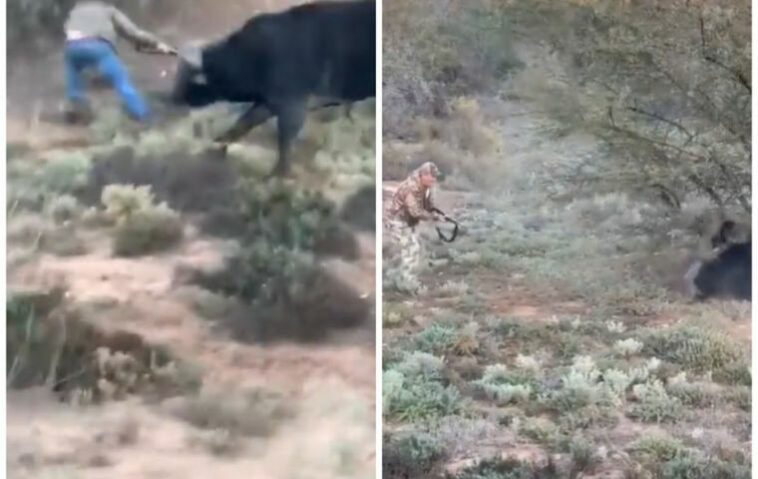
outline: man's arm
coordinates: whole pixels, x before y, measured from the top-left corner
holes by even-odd
[[[417,219],[422,220],[432,220],[436,219],[436,214],[425,210],[421,204],[420,205],[413,193],[409,192],[405,198],[405,202],[409,215]]]
[[[436,203],[436,196],[434,193],[434,189],[430,187],[427,191],[425,205],[426,210],[430,211],[436,208],[437,208]]]
[[[116,8],[112,6],[111,11],[111,18],[115,28],[119,35],[131,42],[137,49],[144,48],[150,48],[157,49],[166,48],[166,45],[158,38],[154,35],[136,26],[126,15]]]

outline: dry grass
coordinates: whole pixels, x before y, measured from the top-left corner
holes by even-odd
[[[293,413],[291,405],[278,393],[257,389],[230,395],[228,391],[218,392],[205,392],[196,397],[184,399],[175,406],[173,412],[176,416],[199,428],[214,431],[224,431],[228,434],[250,437],[267,437],[273,434],[282,421],[287,418]]]

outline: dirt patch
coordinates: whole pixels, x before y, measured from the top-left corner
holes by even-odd
[[[542,295],[538,296],[533,289],[522,283],[521,275],[508,275],[498,276],[490,272],[484,272],[476,276],[477,291],[481,291],[486,298],[492,311],[502,315],[536,320],[549,321],[557,315],[579,315],[587,312],[588,306],[578,301],[567,300],[556,291],[544,291]]]
[[[372,441],[367,441],[372,425],[361,422],[363,416],[349,413],[353,398],[347,395],[341,400],[325,402],[324,390],[307,381],[305,388],[311,393],[312,404],[296,403],[296,414],[269,439],[239,438],[233,454],[227,454],[217,447],[225,440],[223,435],[193,427],[190,423],[165,413],[171,405],[148,406],[137,400],[122,401],[103,408],[78,408],[55,402],[44,390],[11,391],[8,398],[8,467],[11,477],[21,478],[56,477],[62,474],[70,474],[87,479],[104,479],[110,477],[130,479],[160,478],[179,479],[198,479],[211,476],[226,479],[245,477],[257,479],[270,479],[305,473],[318,478],[334,477],[341,465],[358,477],[369,477],[373,470]],[[350,446],[340,449],[340,436],[351,439]],[[340,382],[327,382],[330,388],[345,387]],[[345,452],[342,460],[335,455],[338,450]]]

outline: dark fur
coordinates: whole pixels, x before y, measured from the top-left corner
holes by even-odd
[[[712,247],[721,249],[715,259],[703,262],[693,280],[696,292],[696,299],[703,300],[718,297],[729,297],[737,299],[751,301],[752,245],[752,239],[745,242],[734,243],[730,240],[731,234],[736,229],[736,223],[728,220],[723,223],[718,233],[711,238]]]
[[[712,248],[716,249],[729,244],[731,239],[735,233],[737,229],[737,225],[734,221],[730,220],[725,220],[722,224],[718,232],[711,237],[711,244]]]
[[[698,292],[697,299],[706,300],[713,297],[731,297],[737,299],[751,301],[751,274],[752,270],[751,263],[751,254],[752,242],[730,245],[713,260],[703,264],[694,280]]]
[[[199,82],[197,72],[185,61],[178,70],[174,97],[176,101],[194,107],[200,107],[221,101],[253,103],[239,118],[233,127],[216,140],[225,143],[239,139],[253,128],[273,117],[277,118],[279,157],[275,172],[281,175],[289,171],[289,147],[303,126],[310,97],[320,98],[324,105],[356,102],[375,96],[375,43],[376,17],[374,0],[339,2],[314,2],[294,7],[282,12],[262,14],[254,17],[239,29],[218,42],[204,47],[201,54],[205,85]]]

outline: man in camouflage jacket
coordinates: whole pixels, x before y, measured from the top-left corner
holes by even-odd
[[[439,219],[439,215],[431,210],[435,207],[432,195],[432,187],[436,182],[440,172],[433,162],[426,162],[415,170],[398,186],[384,215],[385,225],[390,240],[397,245],[400,250],[398,278],[401,283],[396,285],[404,289],[415,290],[418,286],[418,281],[416,277],[421,258],[421,246],[415,228],[422,221],[435,221]]]
[[[115,7],[99,1],[84,1],[76,4],[67,19],[64,26],[66,37],[64,56],[66,75],[67,98],[66,119],[75,122],[81,115],[88,116],[89,110],[84,89],[83,71],[92,68],[105,78],[116,91],[129,114],[138,121],[145,121],[149,115],[149,108],[141,95],[133,85],[126,70],[119,57],[115,47],[118,37],[122,37],[132,43],[136,49],[150,49],[162,53],[173,53],[173,49],[153,35],[138,28],[128,17]]]

